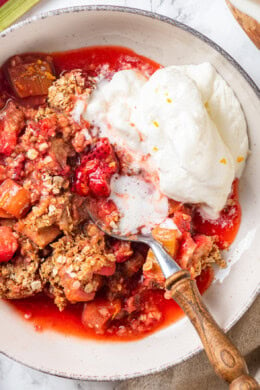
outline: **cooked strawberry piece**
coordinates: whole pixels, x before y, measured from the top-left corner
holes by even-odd
[[[28,191],[24,188],[11,179],[7,179],[0,185],[0,208],[4,211],[13,216],[17,218],[21,217],[28,209],[30,206],[30,195]]]
[[[84,158],[81,165],[80,166],[76,171],[76,177],[75,190],[78,194],[82,196],[86,196],[88,195],[90,190],[89,187],[89,175],[95,172],[97,169],[99,165],[99,161],[96,159],[91,160],[87,160]]]
[[[0,262],[7,262],[12,259],[18,247],[18,242],[16,238],[13,233],[11,228],[6,226],[0,226]]]
[[[82,174],[87,176],[95,172],[99,166],[99,160],[95,159],[91,160],[86,160],[84,163],[84,159],[82,165],[83,165],[82,170]]]
[[[93,196],[100,197],[108,197],[110,194],[110,187],[108,181],[107,175],[103,172],[101,168],[97,168],[97,170],[89,175],[89,187],[91,192]]]
[[[109,320],[113,319],[119,312],[121,310],[121,306],[119,301],[112,302],[106,301],[94,301],[96,302],[91,302],[84,305],[82,316],[82,322],[86,327],[93,328],[96,333],[104,333],[107,324]]]
[[[104,160],[105,159],[113,154],[113,150],[107,138],[100,138],[97,142],[94,149],[93,150],[92,154],[95,155],[96,158],[100,160]]]
[[[109,184],[111,176],[118,170],[118,164],[112,147],[107,138],[100,138],[90,152],[83,157],[81,164],[76,171],[76,178],[74,186],[75,190],[79,195],[84,196],[90,195],[97,197],[108,197],[110,194],[110,188]]]
[[[109,165],[109,163],[116,161],[116,159],[114,151],[110,143],[109,142],[108,138],[99,138],[96,143],[93,147],[91,151],[84,157],[85,161],[89,161],[95,159],[99,161],[102,161]],[[112,166],[114,166],[113,163]]]

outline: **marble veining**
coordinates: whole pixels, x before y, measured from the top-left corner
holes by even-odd
[[[213,40],[234,57],[237,61],[247,72],[260,88],[260,57],[259,52],[237,23],[226,6],[225,0],[134,0],[94,0],[90,1],[78,0],[42,0],[39,4],[32,9],[26,16],[33,16],[46,11],[73,5],[100,4],[127,6],[148,10],[171,17],[196,29]],[[0,355],[0,389],[3,390],[106,390],[115,390],[118,383],[87,382],[83,382],[55,377],[35,371],[20,364],[12,361],[4,356]]]

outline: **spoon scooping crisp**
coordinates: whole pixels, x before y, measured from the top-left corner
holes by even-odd
[[[208,358],[217,375],[218,375],[229,384],[231,390],[255,390],[260,388],[254,378],[248,375],[248,369],[245,361],[238,350],[220,328],[211,315],[203,302],[195,282],[191,277],[189,271],[182,269],[157,240],[150,234],[140,234],[122,235],[117,227],[110,228],[100,219],[97,212],[89,206],[88,209],[89,216],[95,225],[106,234],[119,240],[144,243],[150,247],[154,254],[166,279],[165,288],[171,292],[171,296],[178,304],[191,321],[199,336],[203,345]]]

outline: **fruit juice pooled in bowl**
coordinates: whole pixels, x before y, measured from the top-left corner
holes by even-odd
[[[3,66],[0,81],[0,136],[1,140],[0,161],[1,182],[0,187],[0,296],[7,299],[39,329],[50,328],[85,337],[92,337],[110,340],[132,340],[142,337],[170,323],[181,315],[181,311],[164,291],[165,280],[153,254],[145,245],[117,240],[106,235],[93,224],[87,212],[90,206],[110,230],[119,230],[122,235],[151,234],[159,241],[183,269],[188,269],[202,292],[210,285],[214,275],[212,266],[226,267],[221,251],[231,246],[239,227],[241,216],[238,193],[238,186],[248,152],[248,141],[245,119],[239,103],[232,90],[211,64],[162,67],[128,49],[119,47],[94,47],[69,52],[49,54],[27,54],[14,57]]]

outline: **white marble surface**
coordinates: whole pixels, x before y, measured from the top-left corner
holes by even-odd
[[[238,62],[248,73],[258,86],[260,86],[260,53],[246,35],[233,18],[226,5],[224,0],[112,0],[94,0],[90,1],[78,0],[43,0],[25,16],[32,16],[48,10],[65,7],[73,5],[98,4],[105,4],[126,6],[140,8],[169,16],[194,28],[206,35],[217,43],[235,58]],[[110,390],[114,389],[117,384],[73,381],[55,377],[34,371],[10,360],[3,356],[0,356],[0,389],[5,390]]]

